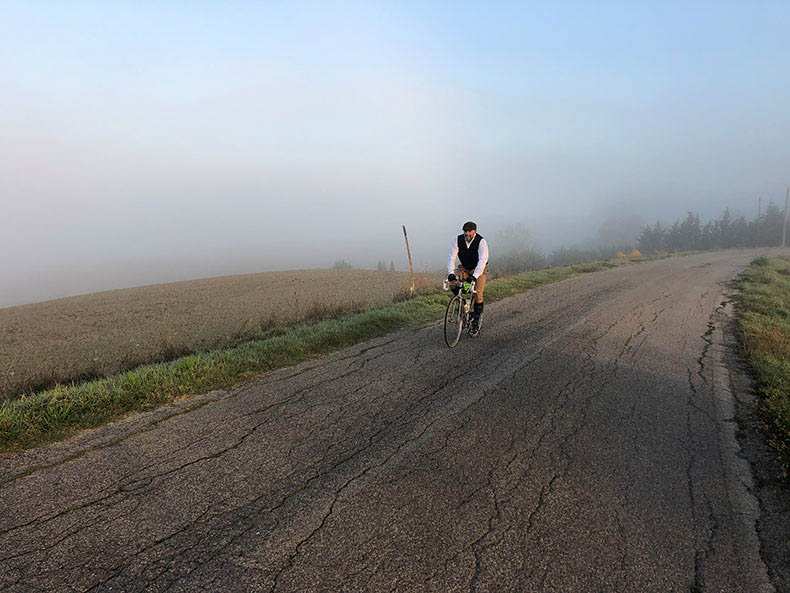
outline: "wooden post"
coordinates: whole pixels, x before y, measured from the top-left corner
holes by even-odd
[[[785,207],[783,228],[782,239],[782,246],[787,247],[786,236],[788,220],[788,208],[790,200],[790,187],[788,187],[786,196]]]
[[[403,231],[406,244],[407,252],[409,263],[411,275],[411,288],[410,293],[413,297],[415,290],[415,280],[413,266],[410,251],[407,233],[405,225],[403,225]]]

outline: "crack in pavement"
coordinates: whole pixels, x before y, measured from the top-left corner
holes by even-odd
[[[212,399],[191,404],[184,404],[184,408],[158,418],[138,429],[132,431],[117,439],[76,451],[57,461],[49,464],[38,464],[6,477],[0,476],[0,490],[19,479],[32,475],[40,471],[55,468],[76,460],[92,452],[110,448],[121,444],[130,439],[155,429],[161,424],[174,418],[194,412],[208,405],[227,400],[247,391],[250,385],[268,385],[290,381],[311,371],[322,369],[342,361],[356,359],[371,351],[388,345],[397,342],[397,338],[392,338],[380,343],[364,346],[355,352],[337,357],[331,355],[321,359],[317,362],[304,363],[305,367],[293,372],[279,376],[282,371],[275,371],[265,374],[263,378],[237,386],[230,390],[217,390],[206,395],[217,394],[224,394]]]
[[[208,403],[225,402],[193,414],[181,407],[178,419],[156,416],[156,428],[123,425],[122,442],[111,428],[97,438],[112,440],[68,454],[81,456],[49,466],[31,481],[20,480],[20,472],[0,484],[1,502],[22,500],[31,487],[55,485],[60,474],[70,476],[58,507],[38,503],[9,515],[0,536],[0,589],[48,590],[60,580],[75,590],[175,591],[310,590],[319,582],[334,590],[516,590],[566,590],[569,566],[583,566],[594,557],[557,553],[564,536],[594,533],[602,537],[589,586],[604,590],[636,591],[635,575],[648,568],[672,591],[689,576],[680,550],[665,551],[673,566],[639,566],[643,556],[634,539],[653,545],[640,530],[663,527],[652,514],[633,515],[654,492],[678,508],[677,516],[662,516],[672,534],[693,541],[698,583],[711,588],[710,567],[731,549],[730,510],[713,490],[722,452],[705,445],[716,426],[709,405],[712,345],[697,342],[701,328],[698,278],[722,268],[715,266],[689,273],[688,264],[705,258],[652,264],[656,278],[644,270],[617,270],[551,287],[493,305],[483,339],[466,342],[453,352],[441,346],[441,323],[401,332],[390,342],[343,353],[266,376]],[[102,546],[122,515],[137,522],[153,511],[160,522],[130,527],[137,539]],[[92,450],[107,475],[86,494],[75,478],[91,469],[83,457]],[[635,482],[644,479],[643,461],[679,479],[674,490]],[[157,438],[128,439],[145,433],[167,437],[161,456],[137,455]],[[648,434],[667,406],[680,425]],[[679,449],[674,469],[658,458],[655,440],[662,450]],[[434,522],[430,513],[458,517],[456,527]],[[114,476],[111,461],[129,462]],[[585,526],[582,522],[604,516],[603,525]],[[686,328],[700,328],[691,339]]]

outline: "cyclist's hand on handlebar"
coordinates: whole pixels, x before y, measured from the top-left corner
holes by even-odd
[[[447,280],[453,282],[457,280],[455,274],[451,273],[449,274]]]
[[[476,278],[474,276],[470,276],[467,278],[467,282],[472,283],[476,282]]]

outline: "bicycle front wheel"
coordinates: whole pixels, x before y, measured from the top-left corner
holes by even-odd
[[[461,297],[457,294],[449,301],[446,311],[444,325],[444,335],[447,345],[451,348],[455,346],[459,341],[463,330],[463,318]]]

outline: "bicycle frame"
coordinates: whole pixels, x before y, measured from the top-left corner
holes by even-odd
[[[461,290],[460,294],[463,301],[464,321],[464,327],[468,326],[470,320],[470,316],[472,308],[473,299],[475,295],[475,282],[471,282],[468,292]],[[463,283],[464,285],[468,283]]]
[[[453,288],[458,288],[458,291],[450,300],[445,316],[444,330],[446,343],[451,348],[457,344],[464,329],[470,326],[472,310],[472,299],[476,294],[475,287],[475,283],[462,282],[457,284]],[[444,290],[450,290],[449,281],[445,280],[442,286]]]

